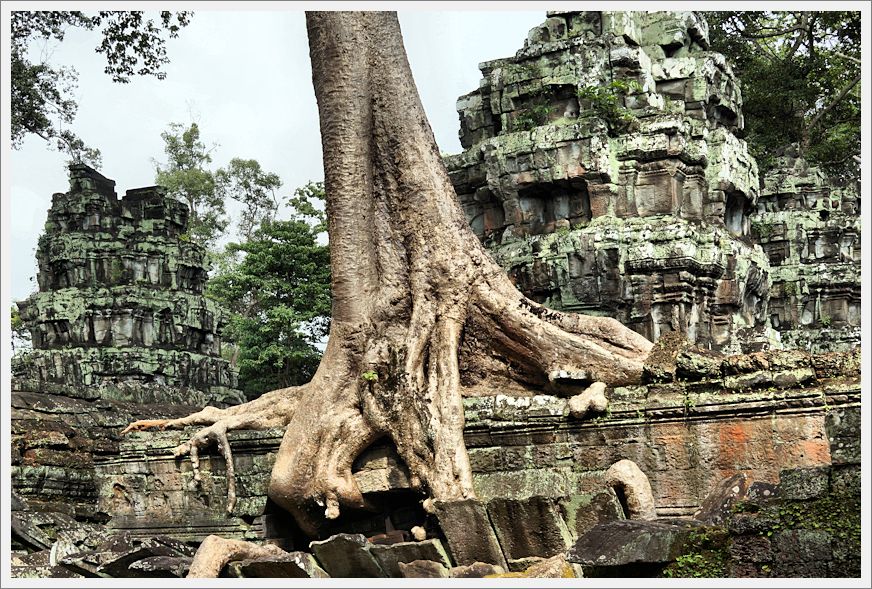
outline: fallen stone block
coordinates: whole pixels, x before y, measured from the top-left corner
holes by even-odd
[[[540,558],[522,570],[521,571],[489,575],[489,577],[502,578],[580,578],[582,575],[579,567],[568,562],[563,554],[559,554],[546,559]]]
[[[81,525],[83,526],[65,529],[57,532],[56,540],[52,547],[56,561],[60,561],[67,556],[82,552],[87,552],[97,550],[100,546],[111,538],[112,534],[105,527],[88,525]]]
[[[402,562],[398,563],[398,567],[403,578],[448,578],[448,570],[442,563],[438,562],[423,560],[417,560],[408,563]]]
[[[58,539],[58,535],[62,532],[71,531],[79,537],[96,539],[94,545],[107,535],[99,536],[101,528],[95,525],[79,522],[67,514],[55,512],[13,511],[10,520],[13,537],[33,549],[50,548]]]
[[[507,564],[491,525],[484,505],[473,499],[446,502],[438,501],[434,502],[435,515],[439,525],[445,535],[453,561],[456,565],[470,565],[477,562],[491,563],[506,568]]]
[[[332,577],[346,578],[350,577],[357,578],[362,577],[366,578],[381,577],[386,576],[369,550],[373,547],[362,534],[337,534],[323,541],[315,541],[310,543],[310,548],[323,569]]]
[[[157,577],[161,578],[172,577],[183,578],[187,575],[192,561],[191,557],[156,556],[154,557],[149,557],[136,561],[129,565],[128,569],[130,576],[137,577]]]
[[[193,557],[194,549],[180,541],[171,538],[158,536],[153,538],[135,538],[125,533],[113,535],[92,550],[69,554],[58,560],[62,564],[70,566],[77,570],[90,572],[101,576],[118,577],[126,577],[133,576],[128,567],[135,562],[151,557],[159,556],[182,557]]]
[[[731,508],[736,502],[745,498],[747,494],[748,484],[747,476],[743,473],[738,473],[719,482],[701,503],[700,508],[692,515],[696,520],[711,524],[717,524],[726,520],[731,514]]]
[[[232,576],[244,578],[328,578],[329,576],[316,562],[311,554],[297,551],[280,555],[263,557],[230,563],[228,569]]]
[[[10,570],[10,576],[13,578],[31,578],[35,579],[56,578],[79,578],[94,577],[94,575],[87,575],[81,574],[65,566],[43,566],[25,565],[23,566],[13,565]]]
[[[581,537],[597,525],[613,521],[626,519],[623,509],[614,491],[610,488],[593,496],[587,495],[574,495],[561,500],[562,517],[574,539]]]
[[[417,561],[429,561],[439,563],[446,567],[450,567],[450,562],[440,540],[436,539],[431,539],[420,542],[405,542],[386,545],[372,545],[370,551],[386,575],[390,577],[398,577],[402,576],[399,564]]]
[[[492,575],[504,574],[506,571],[504,567],[487,563],[479,562],[475,562],[468,565],[454,567],[449,570],[449,578],[483,578]]]
[[[531,557],[549,557],[565,551],[572,542],[570,531],[561,516],[554,500],[546,497],[536,496],[523,499],[493,499],[487,505],[487,512],[505,557],[508,561]]]
[[[51,551],[46,549],[28,553],[13,553],[11,557],[11,562],[13,566],[46,566],[50,565],[51,557]]]
[[[615,567],[633,564],[668,563],[676,559],[690,533],[698,524],[683,520],[664,520],[652,521],[622,520],[596,526],[576,543],[567,553],[567,560],[586,566],[603,567]]]

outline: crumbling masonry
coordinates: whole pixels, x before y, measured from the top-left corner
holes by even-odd
[[[707,22],[698,13],[552,12],[542,25],[531,30],[523,48],[513,57],[483,63],[480,87],[458,99],[462,153],[444,160],[472,227],[526,295],[553,308],[612,316],[654,341],[664,332],[679,331],[701,347],[731,353],[799,346],[813,350],[848,349],[859,341],[859,203],[856,190],[834,188],[824,175],[794,158],[762,178],[740,135],[743,125],[741,86],[723,55],[709,49]]]
[[[71,193],[56,195],[39,252],[41,290],[21,308],[38,349],[12,382],[13,575],[37,577],[181,577],[187,573],[195,547],[209,535],[280,545],[288,554],[230,562],[223,577],[401,577],[562,576],[855,577],[860,575],[860,506],[859,199],[854,189],[834,187],[820,171],[786,155],[763,179],[741,136],[741,88],[724,56],[709,49],[705,18],[694,12],[550,12],[514,57],[483,63],[481,85],[458,101],[464,152],[445,161],[472,228],[528,296],[551,307],[612,316],[657,342],[645,365],[642,384],[622,387],[592,387],[574,397],[497,395],[464,399],[465,439],[477,498],[423,507],[394,448],[378,443],[357,458],[351,472],[371,509],[346,511],[317,538],[306,538],[266,495],[283,429],[231,432],[238,502],[226,513],[227,463],[216,453],[200,455],[201,479],[171,451],[197,431],[146,431],[119,438],[122,427],[138,418],[178,417],[210,401],[233,401],[235,381],[218,356],[221,313],[203,297],[203,250],[183,240],[187,211],[154,188],[131,191],[118,202],[111,181],[84,167],[74,167]]]
[[[52,206],[37,250],[39,291],[19,304],[21,316],[31,333],[34,350],[15,366],[17,378],[89,391],[89,397],[146,403],[179,403],[193,405],[242,402],[235,372],[220,355],[220,331],[227,314],[203,294],[207,273],[205,248],[186,239],[189,207],[165,194],[163,187],[133,189],[119,200],[114,190],[115,182],[82,164],[70,167],[70,192],[53,194]]]

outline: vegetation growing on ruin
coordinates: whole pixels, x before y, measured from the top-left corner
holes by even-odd
[[[588,109],[606,123],[610,136],[614,136],[631,131],[639,125],[638,118],[624,104],[624,97],[633,93],[641,92],[642,88],[636,81],[614,80],[607,85],[590,85],[581,87],[576,91],[583,111]]]
[[[861,509],[859,492],[855,489],[855,493],[833,493],[812,501],[787,501],[771,505],[761,510],[759,517],[773,521],[772,525],[760,534],[770,537],[782,531],[799,530],[826,532],[846,545],[846,553],[859,554],[861,535]]]
[[[727,546],[729,539],[729,534],[727,530],[721,527],[704,527],[690,533],[689,537],[682,549],[682,554],[672,563],[666,567],[662,573],[664,577],[674,577],[713,578],[726,577],[728,572],[729,555]]]
[[[770,169],[780,153],[793,152],[822,167],[831,175],[843,179],[859,179],[861,46],[860,12],[840,11],[813,12],[809,11],[761,12],[757,11],[706,12],[710,28],[711,45],[726,56],[742,82],[743,108],[749,148],[763,171]]]
[[[530,105],[526,108],[519,111],[514,120],[514,125],[516,130],[525,131],[531,130],[548,122],[549,117],[554,108],[548,104],[546,92],[540,88],[539,90],[529,93]]]

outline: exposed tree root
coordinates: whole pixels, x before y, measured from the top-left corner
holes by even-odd
[[[284,550],[270,544],[260,545],[244,541],[225,539],[215,535],[210,535],[202,542],[195,555],[188,573],[187,578],[216,578],[224,567],[230,562],[238,560],[280,556],[287,554]]]
[[[428,497],[424,504],[474,497],[471,469],[463,438],[463,395],[539,389],[593,383],[625,384],[638,380],[652,343],[611,319],[553,312],[523,297],[470,231],[450,183],[412,80],[395,14],[374,12],[354,13],[307,13],[314,86],[319,105],[331,250],[333,306],[329,343],[313,380],[303,387],[273,391],[250,403],[226,409],[207,408],[183,419],[137,421],[124,431],[206,425],[175,452],[189,455],[199,479],[199,453],[215,442],[227,460],[230,509],[236,493],[228,431],[241,428],[286,427],[269,484],[269,498],[293,514],[301,529],[314,536],[325,519],[338,518],[341,507],[367,507],[350,469],[356,457],[376,440],[389,437],[409,469],[412,484]],[[211,540],[209,551],[220,555],[236,549],[231,544],[215,549]]]
[[[226,432],[237,429],[265,429],[287,425],[297,404],[302,387],[292,387],[268,392],[252,402],[223,409],[209,406],[200,411],[185,417],[171,420],[141,420],[131,423],[122,431],[122,435],[131,432],[144,431],[150,429],[179,429],[193,425],[204,425],[208,426],[199,430],[187,441],[173,449],[173,456],[178,457],[188,455],[192,466],[194,480],[198,485],[201,481],[199,453],[215,443],[226,462],[227,497],[226,512],[231,514],[237,502],[235,470],[231,447]]]

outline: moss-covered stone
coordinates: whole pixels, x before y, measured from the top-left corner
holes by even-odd
[[[783,158],[761,181],[757,165],[740,136],[743,125],[741,88],[727,60],[708,45],[706,20],[696,12],[565,12],[553,12],[545,23],[531,30],[523,48],[513,57],[480,64],[482,79],[478,89],[458,99],[462,153],[445,158],[446,166],[471,226],[526,295],[552,308],[614,317],[652,340],[676,330],[701,347],[734,353],[787,346],[816,350],[848,350],[859,338],[859,223],[856,190],[834,186],[820,171],[795,158]]]
[[[20,379],[68,386],[72,396],[134,401],[141,403],[169,402],[196,404],[241,402],[236,373],[222,357],[220,331],[227,319],[227,312],[203,295],[208,265],[203,247],[183,239],[188,223],[188,207],[167,196],[161,187],[133,189],[119,200],[114,190],[115,183],[83,164],[70,166],[70,192],[54,194],[45,229],[37,249],[39,291],[18,304],[21,316],[30,331],[35,351],[16,358],[12,372]]]

